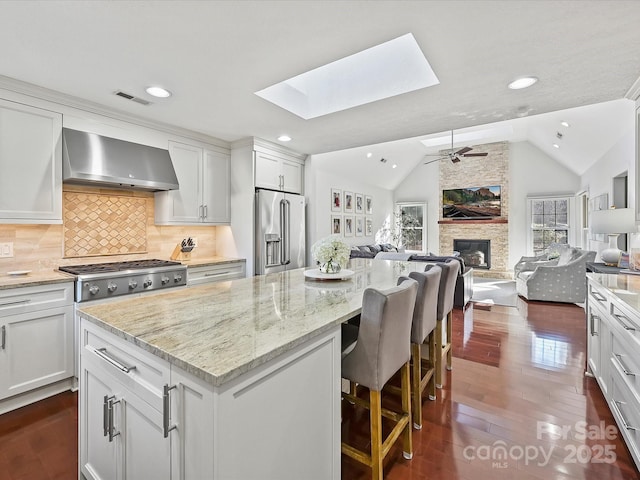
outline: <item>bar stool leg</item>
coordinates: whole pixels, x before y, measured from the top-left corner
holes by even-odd
[[[383,465],[382,442],[382,435],[381,392],[370,390],[370,417],[371,439],[371,458],[372,480],[383,480]]]
[[[431,366],[434,370],[434,373],[431,377],[428,383],[429,395],[429,400],[433,401],[436,400],[436,380],[435,380],[437,368],[437,361],[435,336],[435,332],[433,330],[429,335],[429,361]]]
[[[412,362],[413,366],[412,371],[412,393],[414,398],[413,401],[413,427],[419,431],[422,427],[422,412],[421,389],[420,389],[422,377],[422,369],[421,348],[419,344],[412,343],[411,346]]]
[[[443,347],[442,340],[442,321],[440,318],[437,322],[435,332],[435,351],[436,355],[435,364],[435,386],[438,388],[442,388],[442,351]]]
[[[447,343],[448,347],[446,365],[447,370],[452,371],[452,334],[453,312],[449,311],[447,318]]]
[[[403,365],[401,372],[402,404],[402,409],[404,414],[408,415],[408,421],[404,429],[403,436],[403,455],[405,459],[412,459],[413,455],[412,441],[411,400],[410,371],[410,366],[408,362]],[[418,394],[420,394],[419,385],[418,387]]]

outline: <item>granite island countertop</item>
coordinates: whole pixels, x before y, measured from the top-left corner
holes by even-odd
[[[365,259],[352,259],[348,267],[355,274],[346,281],[317,281],[304,278],[304,268],[286,272],[210,284],[87,306],[79,305],[79,316],[216,386],[220,385],[300,345],[360,313],[363,292],[366,287],[386,288],[396,285],[398,276],[413,271],[423,271],[425,266],[419,262],[399,262]]]

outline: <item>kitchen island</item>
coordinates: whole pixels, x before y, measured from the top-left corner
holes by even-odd
[[[138,298],[79,308],[82,323],[80,397],[80,469],[87,478],[137,478],[136,474],[161,478],[278,479],[340,479],[340,324],[360,313],[364,288],[371,286],[383,289],[395,285],[399,276],[425,267],[421,263],[353,259],[348,267],[356,272],[348,281],[305,281],[304,269],[206,285]]]

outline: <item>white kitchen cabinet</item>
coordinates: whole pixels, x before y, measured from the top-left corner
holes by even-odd
[[[303,164],[298,160],[293,158],[286,158],[285,154],[275,153],[271,153],[257,150],[255,153],[255,187],[284,191],[299,194],[303,194]]]
[[[189,266],[187,272],[188,284],[189,286],[243,278],[245,277],[245,261],[239,260],[212,265],[198,266]]]
[[[167,225],[196,225],[209,224],[214,225],[230,223],[230,155],[197,145],[192,145],[169,141],[169,151],[178,180],[180,189],[155,193],[155,223]]]
[[[15,402],[14,408],[28,402],[21,403],[18,396],[55,383],[72,378],[74,373],[73,308],[73,282],[57,284],[14,288],[0,291],[0,399],[10,399]]]
[[[340,331],[338,326],[218,387],[82,319],[81,324],[81,365],[79,414],[81,471],[88,480],[145,478],[181,480],[202,479],[294,479],[323,480],[340,478],[340,351],[338,347]],[[305,408],[296,413],[296,420],[283,423],[282,419],[291,417],[290,386],[306,393]],[[95,353],[100,349],[118,364],[135,368],[126,373]],[[305,433],[305,442],[292,442],[300,433],[301,427]],[[167,404],[163,400],[164,386],[170,387]],[[166,438],[163,433],[165,425],[170,429]],[[163,412],[170,412],[165,424]]]
[[[170,433],[171,442],[172,474],[172,480],[214,479],[214,459],[213,455],[214,435],[214,397],[211,387],[202,380],[172,365],[171,370],[171,383],[177,387],[171,391],[171,419],[178,427]]]
[[[62,114],[0,99],[0,223],[62,223]]]
[[[623,299],[629,294],[633,299],[632,304],[636,303],[637,293],[631,293],[626,287],[627,278],[623,275],[602,275],[590,274],[588,281],[587,312],[588,345],[587,360],[589,369],[596,379],[618,425],[620,433],[630,451],[636,465],[640,467],[640,357],[637,352],[640,351],[640,313]]]
[[[171,368],[168,363],[83,320],[81,334],[80,412],[81,471],[88,480],[149,478],[158,479],[173,479],[212,478],[213,465],[211,451],[213,423],[212,395],[185,372]]]

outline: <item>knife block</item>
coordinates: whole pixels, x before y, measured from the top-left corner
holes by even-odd
[[[174,261],[187,261],[191,260],[191,251],[194,247],[185,247],[185,251],[179,242],[171,253],[170,259]]]

